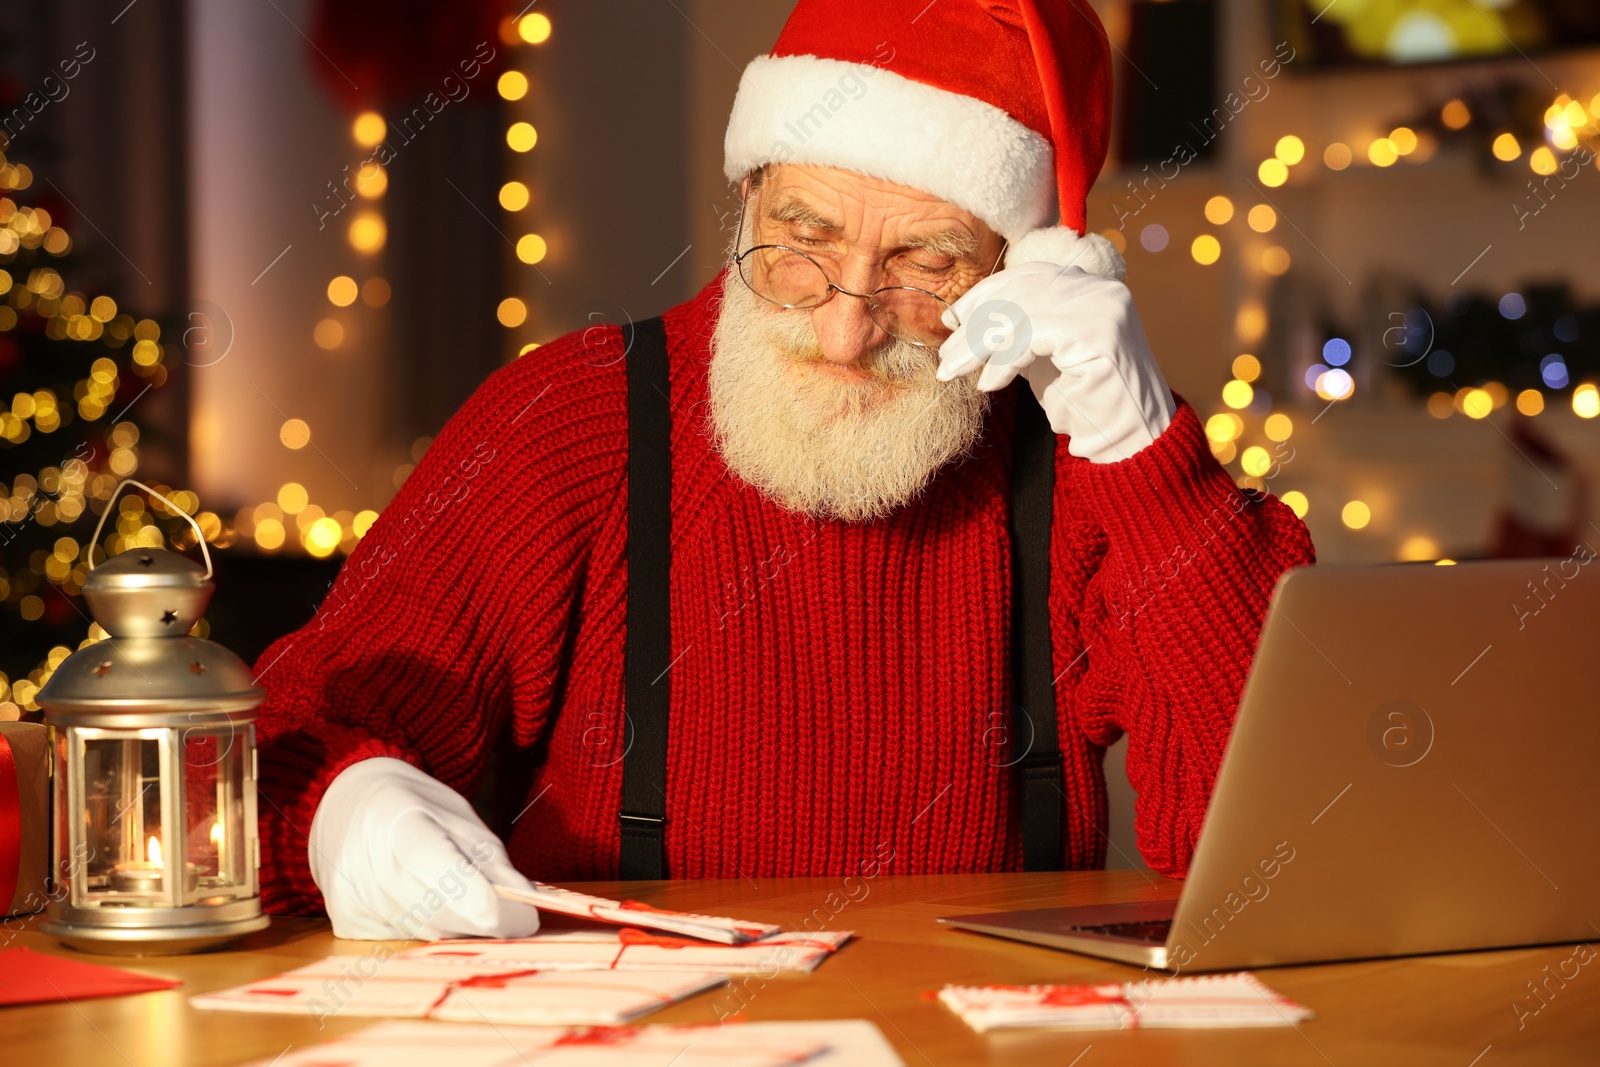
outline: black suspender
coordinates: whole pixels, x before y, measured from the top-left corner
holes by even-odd
[[[1014,386],[1017,396],[1010,525],[1013,551],[1013,608],[1011,632],[1014,700],[1014,748],[1019,774],[1019,802],[1025,871],[1060,870],[1062,853],[1062,771],[1057,724],[1048,594],[1057,436],[1025,380]]]
[[[625,355],[628,386],[628,502],[624,745],[619,876],[625,879],[665,878],[664,830],[666,795],[670,631],[669,608],[670,506],[670,397],[666,335],[661,317],[635,323]]]
[[[670,527],[670,407],[666,335],[660,317],[633,324],[626,355],[628,407],[628,511],[624,745],[619,878],[657,879],[666,877],[664,839],[670,646],[669,595]],[[1062,851],[1062,774],[1057,725],[1048,598],[1054,460],[1057,437],[1026,383],[1018,386],[1011,517],[1014,562],[1012,636],[1015,704],[1014,729],[1025,870],[1059,870]]]

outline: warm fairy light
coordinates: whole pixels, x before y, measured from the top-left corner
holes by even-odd
[[[1289,416],[1281,413],[1275,413],[1268,416],[1264,423],[1263,432],[1269,439],[1275,442],[1282,442],[1289,439],[1293,432],[1293,422]]]
[[[1461,409],[1463,413],[1474,419],[1482,419],[1488,416],[1494,408],[1492,396],[1485,388],[1469,388],[1461,400]]]
[[[1517,394],[1515,405],[1519,412],[1528,416],[1534,416],[1540,414],[1544,408],[1544,399],[1542,393],[1537,389],[1529,388],[1521,391]]]
[[[537,142],[537,132],[531,124],[525,121],[519,121],[509,127],[506,134],[506,142],[511,149],[519,153],[531,150]]]
[[[1237,440],[1243,431],[1243,421],[1238,415],[1229,412],[1215,414],[1208,419],[1205,428],[1207,438],[1214,442],[1221,443]]]
[[[518,33],[522,40],[529,44],[541,44],[551,36],[552,27],[550,19],[542,13],[532,13],[521,18],[517,25]]]
[[[1586,419],[1593,418],[1600,414],[1600,393],[1595,384],[1586,383],[1579,386],[1574,390],[1571,401],[1573,410],[1578,416]]]
[[[1367,504],[1360,500],[1353,500],[1345,504],[1341,512],[1341,520],[1349,529],[1361,529],[1367,526],[1371,519],[1371,511]]]
[[[353,278],[341,274],[330,281],[327,288],[327,295],[330,302],[339,307],[346,307],[354,302],[358,294],[358,287]]]
[[[1394,142],[1388,138],[1377,138],[1372,141],[1368,149],[1368,157],[1370,162],[1381,168],[1393,165],[1399,159],[1399,152]]]
[[[1426,405],[1429,413],[1432,417],[1440,420],[1447,419],[1455,413],[1456,409],[1454,398],[1450,393],[1439,391],[1429,395]]]
[[[352,532],[359,538],[364,536],[378,517],[378,512],[369,509],[358,512],[353,519],[351,525]]]
[[[527,312],[526,306],[522,300],[511,296],[501,301],[497,309],[497,319],[504,326],[511,328],[519,326],[526,320]]]
[[[1304,518],[1309,509],[1309,502],[1305,494],[1297,490],[1291,490],[1282,494],[1279,498],[1281,502],[1290,507],[1297,517]]]
[[[1247,221],[1251,229],[1259,233],[1268,233],[1276,227],[1278,217],[1276,210],[1267,204],[1261,204],[1252,208],[1248,214]]]
[[[285,538],[285,528],[280,520],[272,518],[267,518],[256,523],[253,532],[253,537],[258,547],[268,551],[275,550],[283,545]]]
[[[1259,303],[1252,301],[1242,305],[1236,315],[1235,332],[1243,343],[1253,345],[1260,341],[1265,335],[1268,323],[1266,311]]]
[[[1245,382],[1254,382],[1259,376],[1261,368],[1259,360],[1252,354],[1245,353],[1236,357],[1231,364],[1231,369],[1235,378]]]
[[[342,345],[345,335],[345,328],[338,320],[331,318],[325,318],[318,321],[313,330],[313,340],[320,348],[330,351]]]
[[[1292,135],[1286,135],[1278,140],[1275,147],[1275,158],[1288,165],[1296,165],[1304,159],[1306,152],[1305,144],[1299,137]]]
[[[1456,560],[1448,558],[1441,558],[1434,561],[1435,566],[1453,566],[1457,564]]]
[[[1549,147],[1541,145],[1532,152],[1529,157],[1529,166],[1537,175],[1546,176],[1554,173],[1559,169],[1558,164],[1553,153]]]
[[[1258,167],[1258,176],[1261,182],[1268,187],[1280,187],[1288,180],[1288,169],[1282,160],[1275,158],[1264,160]]]
[[[1496,137],[1492,145],[1492,152],[1497,159],[1506,162],[1514,161],[1522,155],[1522,149],[1517,139],[1511,132],[1505,132]]]
[[[519,181],[511,181],[504,184],[499,191],[499,203],[504,210],[511,212],[519,211],[526,207],[530,199],[529,189],[525,184]]]
[[[1395,129],[1390,133],[1388,140],[1394,145],[1397,152],[1400,156],[1407,156],[1415,150],[1418,144],[1418,136],[1412,129],[1403,126]]]
[[[1436,559],[1440,552],[1440,546],[1433,538],[1423,535],[1413,535],[1406,538],[1399,547],[1398,560],[1408,562],[1427,561]]]
[[[1324,151],[1323,158],[1325,165],[1335,171],[1341,171],[1349,167],[1355,155],[1347,144],[1336,142],[1329,145]]]
[[[537,234],[527,234],[520,238],[516,245],[516,253],[520,261],[529,264],[536,264],[543,260],[547,252],[547,245],[543,237]]]
[[[387,280],[381,277],[371,277],[362,286],[361,293],[362,299],[368,306],[376,308],[385,306],[389,301],[392,294],[391,287]]]
[[[1208,234],[1202,234],[1194,239],[1191,246],[1191,254],[1196,263],[1203,265],[1211,265],[1217,262],[1221,253],[1221,244],[1215,236]]]
[[[1242,409],[1249,405],[1254,395],[1254,388],[1247,382],[1236,379],[1230,381],[1223,387],[1222,394],[1223,401],[1229,408]]]
[[[1261,264],[1264,271],[1270,275],[1279,276],[1287,272],[1291,264],[1291,259],[1287,250],[1280,246],[1274,245],[1264,250],[1261,257]]]
[[[357,172],[355,184],[357,192],[368,199],[380,198],[386,192],[388,181],[386,170],[374,161],[363,164]]]
[[[296,515],[305,509],[309,500],[308,493],[304,486],[296,482],[287,482],[279,489],[276,497],[277,505],[285,513],[289,515]]]
[[[386,240],[386,225],[382,216],[370,211],[358,213],[353,219],[348,230],[349,243],[358,251],[364,253],[372,253],[382,249]]]
[[[1264,448],[1260,446],[1251,446],[1246,448],[1240,458],[1241,467],[1247,474],[1257,477],[1263,476],[1271,469],[1272,461],[1270,453]]]
[[[1460,130],[1464,128],[1471,122],[1472,116],[1471,112],[1467,105],[1460,99],[1452,99],[1444,105],[1441,111],[1441,120],[1446,127],[1452,130]]]
[[[311,433],[309,426],[305,421],[297,418],[288,419],[280,426],[279,435],[281,443],[292,450],[298,450],[310,443]]]
[[[304,543],[308,552],[315,557],[324,558],[331,555],[338,547],[343,537],[341,526],[337,520],[327,517],[323,517],[315,520],[305,532]]]
[[[526,355],[540,347],[539,343],[535,342],[531,342],[521,347],[518,353],[519,357]]]
[[[528,80],[524,74],[515,70],[508,70],[501,74],[497,82],[497,91],[502,98],[509,101],[516,101],[521,99],[527,94],[529,86]]]
[[[363,147],[374,147],[383,141],[386,133],[386,123],[381,114],[375,111],[366,111],[357,116],[352,125],[351,134],[357,144]]]
[[[1120,254],[1126,254],[1128,245],[1126,236],[1120,229],[1108,228],[1099,232],[1104,237],[1117,249]]]
[[[1205,204],[1204,213],[1207,220],[1215,225],[1224,225],[1234,216],[1235,209],[1232,201],[1226,196],[1218,195],[1210,198]]]

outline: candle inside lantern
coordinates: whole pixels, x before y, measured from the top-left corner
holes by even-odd
[[[158,838],[152,835],[147,842],[147,859],[143,861],[130,861],[114,865],[110,877],[111,887],[118,891],[149,894],[163,893],[165,870],[161,846]],[[198,870],[194,863],[184,863],[184,891],[192,890],[197,886]]]

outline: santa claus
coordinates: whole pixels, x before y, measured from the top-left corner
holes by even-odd
[[[725,165],[744,202],[725,271],[659,320],[568,334],[493,374],[457,413],[348,560],[315,619],[262,654],[263,899],[273,911],[328,912],[340,937],[525,935],[537,914],[496,898],[495,884],[622,877],[745,878],[1098,867],[1105,862],[1104,749],[1126,733],[1140,849],[1153,868],[1181,877],[1190,858],[1270,594],[1280,573],[1315,558],[1305,526],[1275,497],[1240,489],[1212,455],[1196,411],[1168,388],[1144,337],[1115,249],[1085,229],[1085,195],[1104,161],[1111,97],[1108,41],[1086,0],[800,0],[773,50],[746,68],[727,127]]]

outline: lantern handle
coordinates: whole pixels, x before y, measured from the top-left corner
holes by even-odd
[[[125,487],[132,485],[143,489],[166,504],[185,519],[195,530],[206,564],[206,572],[201,581],[210,580],[214,573],[211,559],[204,534],[196,520],[169,498],[141,482],[131,478],[124,478],[115,488],[98,522],[90,546],[98,545],[103,526],[118,497]],[[90,547],[88,571],[94,570],[93,551]]]

